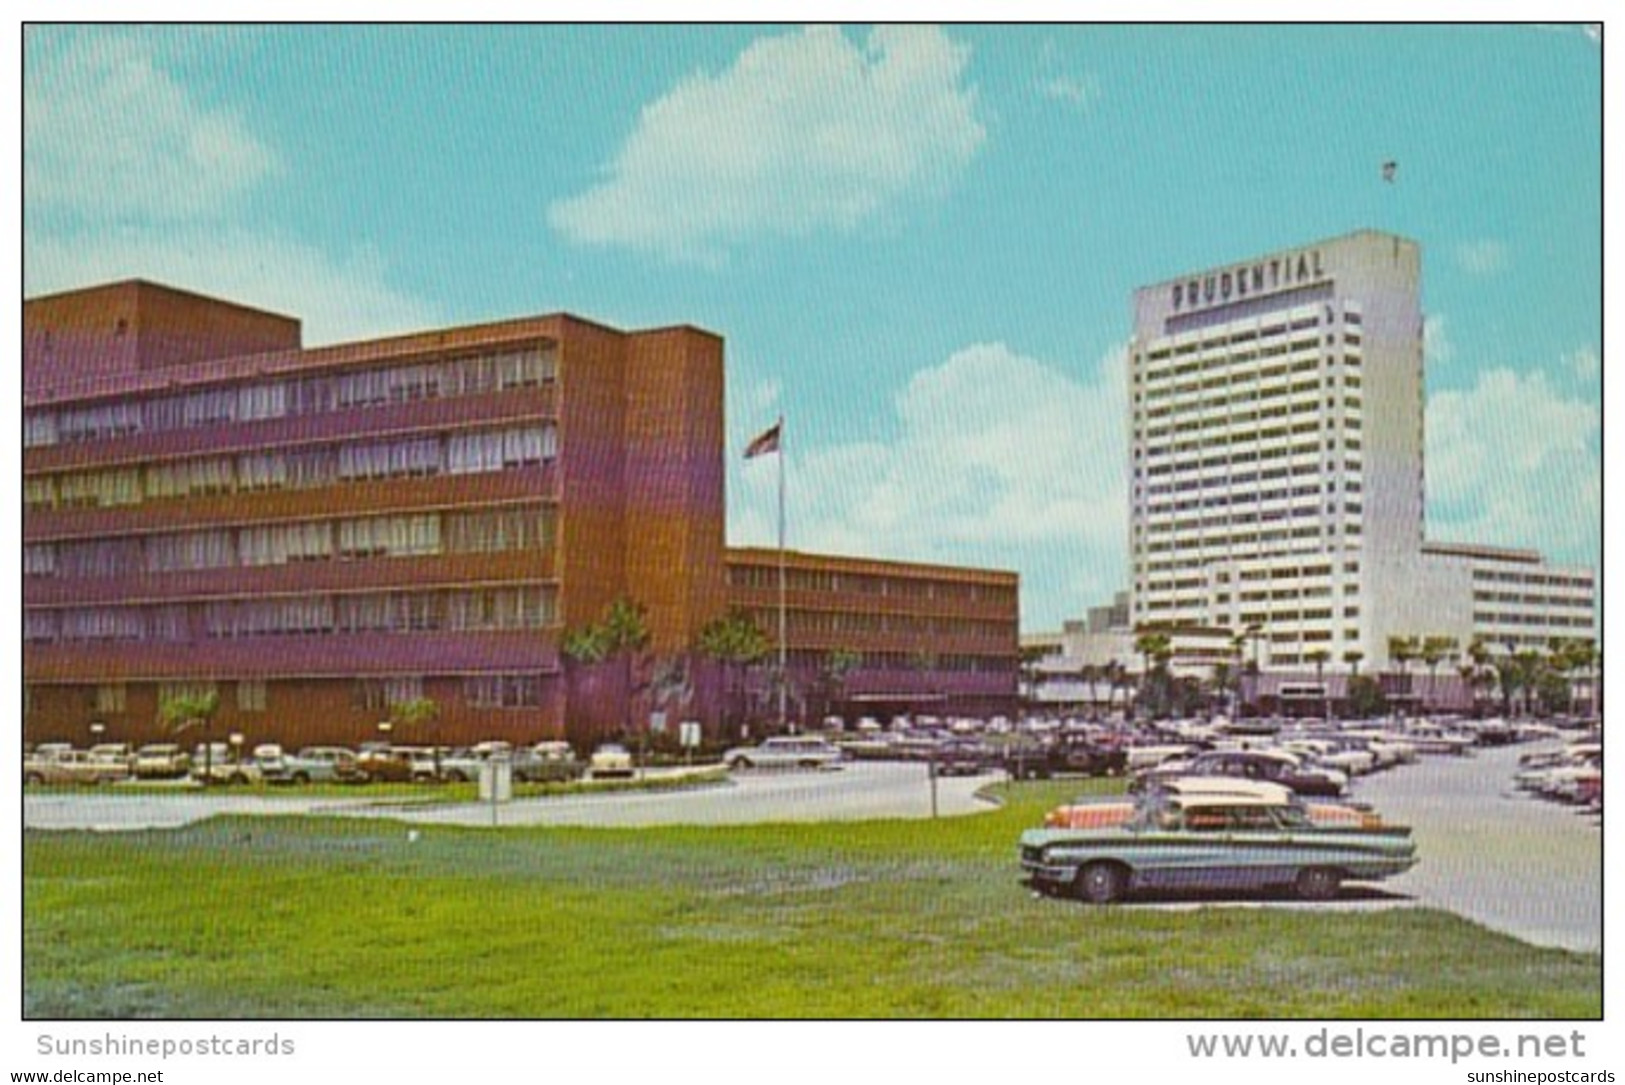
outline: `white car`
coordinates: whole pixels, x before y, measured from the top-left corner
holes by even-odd
[[[632,778],[635,773],[633,760],[629,751],[623,746],[616,744],[604,744],[597,748],[590,759],[588,770],[590,779],[623,778]]]
[[[766,739],[759,746],[729,749],[724,755],[724,762],[731,770],[776,767],[838,768],[843,755],[841,749],[820,738],[796,736],[779,736]]]

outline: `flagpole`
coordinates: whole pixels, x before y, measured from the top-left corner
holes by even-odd
[[[786,539],[785,464],[784,421],[782,413],[778,418],[779,445],[777,458],[779,462],[778,512],[779,552],[778,607],[779,731],[785,732],[787,724],[787,631],[786,608]]]

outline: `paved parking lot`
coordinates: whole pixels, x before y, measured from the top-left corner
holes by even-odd
[[[1421,861],[1414,869],[1384,885],[1424,903],[1435,905],[1537,944],[1584,950],[1602,949],[1602,834],[1595,817],[1517,792],[1510,783],[1520,754],[1538,746],[1484,748],[1467,757],[1430,757],[1410,767],[1364,779],[1356,784],[1359,798],[1373,803],[1390,821],[1412,825]]]

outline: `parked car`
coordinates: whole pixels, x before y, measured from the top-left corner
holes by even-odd
[[[149,744],[136,749],[132,766],[133,776],[144,779],[177,778],[186,777],[191,767],[190,756],[177,744]]]
[[[96,758],[88,751],[58,748],[41,753],[38,749],[24,759],[23,783],[34,785],[100,785],[113,783],[128,778],[130,774],[128,765]]]
[[[993,748],[978,740],[955,739],[941,744],[936,751],[933,762],[935,771],[939,776],[962,775],[976,775],[989,770],[1000,762],[998,754]]]
[[[224,743],[215,743],[207,748],[201,744],[195,748],[191,756],[191,778],[207,785],[219,784],[234,785],[244,785],[262,782],[263,774],[260,765],[251,758],[240,758],[236,749]]]
[[[1219,776],[1275,782],[1290,788],[1298,794],[1337,797],[1346,794],[1348,776],[1337,769],[1320,768],[1307,763],[1296,755],[1278,750],[1246,750],[1242,751],[1211,751],[1199,754],[1187,761],[1168,762],[1135,778],[1130,790],[1141,790],[1152,780],[1174,776]]]
[[[1382,819],[1372,811],[1338,803],[1322,801],[1306,802],[1285,786],[1269,782],[1225,777],[1169,777],[1157,780],[1152,786],[1164,794],[1191,795],[1228,795],[1266,798],[1299,806],[1316,826],[1331,828],[1377,828],[1382,826]],[[1138,803],[1134,796],[1086,796],[1052,810],[1045,817],[1043,827],[1078,829],[1120,825],[1131,817]]]
[[[587,773],[587,765],[576,756],[574,750],[566,741],[537,742],[533,747],[519,749],[512,754],[513,777],[516,781],[532,783],[567,782],[581,779]]]
[[[625,747],[618,744],[603,744],[597,748],[590,759],[589,774],[592,779],[629,778],[633,776],[635,771],[631,754]]]
[[[1124,824],[1091,829],[1032,829],[1020,837],[1020,864],[1035,886],[1065,890],[1093,903],[1108,904],[1136,891],[1152,889],[1205,889],[1254,890],[1279,886],[1293,887],[1303,899],[1322,900],[1334,897],[1345,880],[1375,880],[1399,874],[1416,864],[1415,844],[1405,826],[1361,831],[1315,827],[1301,807],[1271,798],[1230,795],[1174,795],[1157,792],[1145,796]]]
[[[373,746],[359,751],[356,760],[358,769],[366,782],[408,782],[413,780],[414,757],[409,749],[391,746]]]
[[[133,768],[134,756],[134,747],[128,743],[100,743],[90,747],[88,753],[93,760],[121,765],[125,768],[127,773]]]
[[[318,746],[303,748],[295,754],[279,753],[259,761],[265,783],[280,784],[331,783],[335,782],[356,783],[365,781],[354,751],[343,747]]]
[[[839,768],[842,756],[840,749],[821,738],[801,736],[775,736],[767,739],[757,746],[733,748],[725,752],[723,762],[732,770],[775,767],[824,768]]]
[[[1004,766],[1017,779],[1048,778],[1056,774],[1073,773],[1095,776],[1120,774],[1128,767],[1130,753],[1123,747],[1102,742],[1093,735],[1079,732],[1071,733],[1061,732],[1042,742],[1017,742],[1004,747]]]

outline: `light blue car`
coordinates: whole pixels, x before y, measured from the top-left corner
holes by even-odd
[[[1272,798],[1249,796],[1155,794],[1144,797],[1133,816],[1121,825],[1082,830],[1036,829],[1025,831],[1020,838],[1020,863],[1036,887],[1069,891],[1090,902],[1105,904],[1140,890],[1256,890],[1288,886],[1306,900],[1335,898],[1344,880],[1378,880],[1404,872],[1416,863],[1415,844],[1407,827],[1358,828],[1317,826],[1298,806]]]

